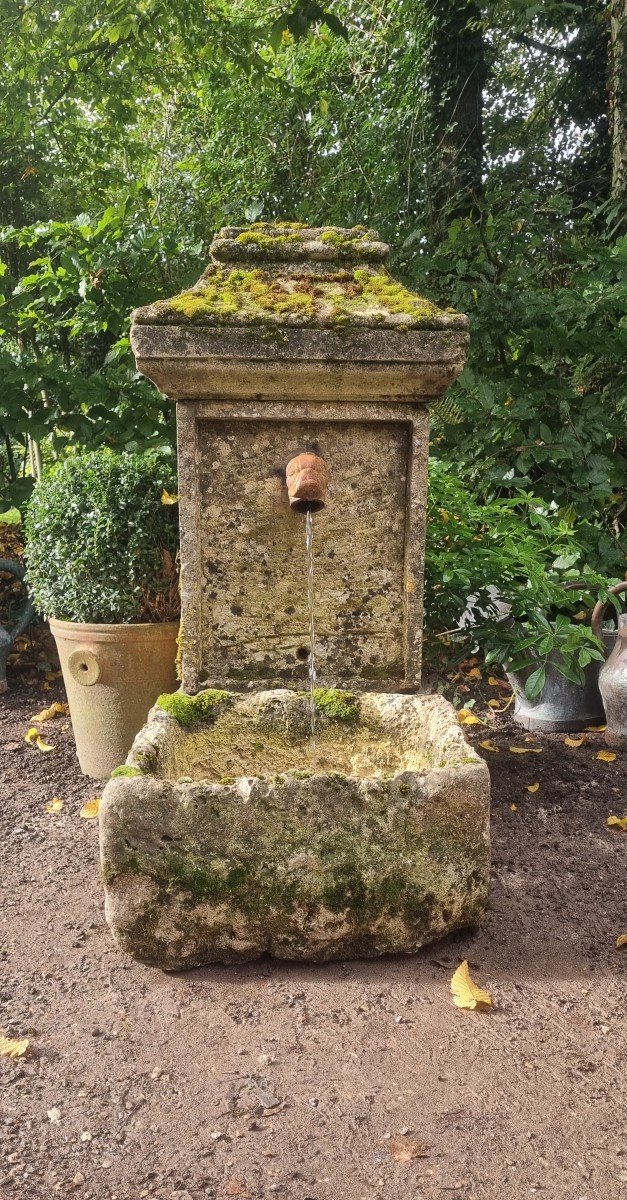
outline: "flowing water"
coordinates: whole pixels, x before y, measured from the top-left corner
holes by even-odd
[[[311,737],[311,750],[315,753],[315,697],[316,677],[315,648],[314,597],[314,572],[313,549],[313,514],[309,508],[306,513],[305,529],[306,533],[307,575],[307,598],[309,622],[309,643],[310,641],[308,664],[310,703]]]

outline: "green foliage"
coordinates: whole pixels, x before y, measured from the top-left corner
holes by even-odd
[[[4,382],[0,400],[0,508],[22,502],[32,483],[28,436],[41,446],[45,469],[85,445],[135,450],[173,445],[173,408],[135,370],[127,339],[130,309],[188,289],[205,265],[211,235],[219,225],[251,221],[250,238],[275,218],[318,224],[374,226],[393,247],[393,270],[403,283],[435,303],[469,313],[473,324],[468,367],[434,414],[433,452],[444,462],[442,480],[433,469],[433,488],[443,487],[449,462],[473,511],[450,495],[438,507],[458,508],[471,539],[493,524],[495,535],[469,546],[441,528],[432,507],[427,612],[433,630],[455,627],[467,595],[497,583],[542,646],[549,637],[530,609],[545,615],[571,663],[588,652],[573,641],[585,626],[555,627],[555,615],[572,616],[574,592],[567,604],[562,585],[583,572],[592,596],[601,578],[625,574],[627,242],[616,235],[625,216],[612,193],[608,74],[610,27],[607,2],[495,0],[488,5],[411,0],[376,7],[365,0],[211,3],[170,4],[149,0],[135,11],[117,0],[42,0],[0,17],[3,46],[0,136],[0,368]],[[485,646],[505,649],[506,631],[488,607]],[[438,574],[451,573],[447,588],[435,589]]]
[[[162,489],[174,490],[172,471],[153,454],[141,455],[100,450],[67,458],[36,486],[29,502],[25,525],[28,586],[39,612],[58,619],[94,623],[125,623],[159,618],[159,598],[169,601],[174,583],[173,569],[178,537],[176,506],[161,504]]]
[[[431,281],[457,307],[469,313],[473,324],[469,365],[447,397],[453,419],[439,421],[434,448],[438,455],[455,461],[464,477],[486,497],[529,488],[548,503],[555,502],[565,523],[584,531],[588,556],[601,569],[611,574],[622,570],[626,545],[621,536],[627,481],[627,320],[627,237],[608,245],[596,237],[591,218],[574,221],[570,202],[558,198],[542,203],[529,192],[518,197],[517,221],[487,209],[474,219],[458,219],[449,226],[447,239],[436,253],[421,257]]]
[[[215,708],[229,699],[229,693],[218,689],[208,689],[193,696],[189,696],[181,692],[159,695],[155,705],[172,716],[180,725],[190,728],[200,722],[216,715]]]
[[[543,686],[545,661],[553,654],[555,668],[574,682],[583,682],[582,670],[591,660],[605,657],[586,620],[597,598],[608,600],[608,586],[604,578],[586,563],[583,549],[588,535],[584,522],[577,532],[557,514],[556,509],[528,493],[485,502],[460,481],[454,468],[444,462],[432,461],[430,469],[425,588],[426,628],[431,658],[438,659],[437,641],[457,645],[461,654],[478,645],[486,652],[486,661],[503,663],[511,670],[537,669],[525,686],[529,696],[537,695]]]

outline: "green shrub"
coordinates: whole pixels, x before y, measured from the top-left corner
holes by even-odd
[[[40,612],[56,619],[95,623],[120,623],[171,620],[178,616],[178,585],[175,565],[178,539],[177,505],[161,503],[164,489],[172,494],[177,489],[173,470],[154,454],[141,455],[100,450],[67,458],[35,487],[28,506],[25,525],[26,539],[27,582],[33,599]]]
[[[542,690],[549,654],[556,669],[573,682],[582,684],[584,667],[593,660],[605,657],[588,624],[590,610],[597,598],[608,599],[608,582],[586,563],[584,548],[589,539],[589,527],[581,520],[576,530],[549,504],[521,490],[517,496],[482,501],[459,479],[455,465],[444,461],[430,460],[425,577],[425,629],[429,656],[439,665],[438,641],[449,659],[451,642],[460,648],[460,657],[471,648],[482,647],[488,662],[498,662],[513,670],[536,668],[525,689],[532,698]]]

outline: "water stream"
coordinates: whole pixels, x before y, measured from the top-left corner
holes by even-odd
[[[315,753],[315,697],[316,677],[314,605],[314,572],[313,549],[313,515],[310,508],[306,513],[305,531],[306,535],[307,577],[307,597],[309,624],[309,652],[308,665],[310,704],[310,721],[311,751]]]

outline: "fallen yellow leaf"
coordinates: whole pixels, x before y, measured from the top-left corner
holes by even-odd
[[[487,991],[478,987],[471,979],[467,960],[464,960],[455,972],[451,980],[450,985],[454,1004],[458,1007],[465,1009],[475,1009],[480,1005],[491,1006],[493,1001]]]
[[[13,1039],[0,1036],[0,1056],[4,1056],[12,1058],[16,1058],[21,1057],[27,1053],[29,1046],[29,1039]]]
[[[509,747],[510,752],[517,754],[536,753],[542,753],[542,747],[527,746],[523,747],[513,746]]]
[[[539,782],[535,782],[532,784],[526,786],[526,790],[530,793],[534,793],[538,791],[540,786]]]
[[[481,742],[480,741],[479,746],[485,750],[496,753],[500,753],[499,749],[489,740],[485,740]]]
[[[615,944],[617,948],[621,948],[627,945],[627,934],[622,934],[617,938]]]
[[[32,722],[43,722],[52,719],[56,716],[65,715],[69,715],[69,707],[68,703],[54,702],[50,706],[31,718]]]
[[[46,804],[46,812],[51,813],[56,813],[61,811],[64,807],[64,803],[59,797],[54,797],[50,802]]]
[[[616,757],[616,753],[606,750],[602,750],[597,753],[597,759],[606,762],[611,762],[615,761]]]
[[[100,797],[94,797],[83,805],[79,814],[81,818],[88,819],[93,819],[97,817],[99,813]]]
[[[178,494],[174,493],[170,493],[164,488],[161,495],[161,503],[166,506],[178,504]]]
[[[607,729],[607,725],[603,725],[595,726],[591,726],[585,727],[585,732],[603,732]]]
[[[466,724],[470,725],[475,724],[483,724],[476,715],[466,708],[463,708],[458,711],[458,719],[461,724]]]
[[[574,748],[580,747],[586,740],[583,735],[577,738],[566,736],[564,739],[564,745]]]
[[[25,735],[24,740],[28,743],[34,743],[39,736],[39,732],[35,727],[31,727]]]
[[[618,828],[622,831],[627,831],[627,816],[620,818],[615,815],[612,815],[607,818],[607,823],[608,827]]]
[[[34,743],[41,752],[50,752],[55,750],[55,747],[53,745],[45,743],[41,737],[37,736]]]
[[[496,712],[505,712],[510,706],[514,699],[514,692],[508,699],[503,706],[500,706],[499,701],[495,700],[489,700],[488,705]]]
[[[514,812],[518,811],[517,806],[517,805],[513,803],[509,805],[510,809],[510,810]]]
[[[488,681],[487,681],[490,686],[500,686],[501,681],[497,679],[497,678],[493,676],[489,676]]]
[[[404,1135],[399,1135],[390,1140],[389,1146],[391,1154],[395,1161],[400,1163],[409,1162],[419,1158],[425,1158],[429,1156],[429,1149],[424,1146],[420,1146],[415,1140]]]
[[[479,667],[474,667],[468,672],[467,677],[469,679],[479,679],[483,676]]]

